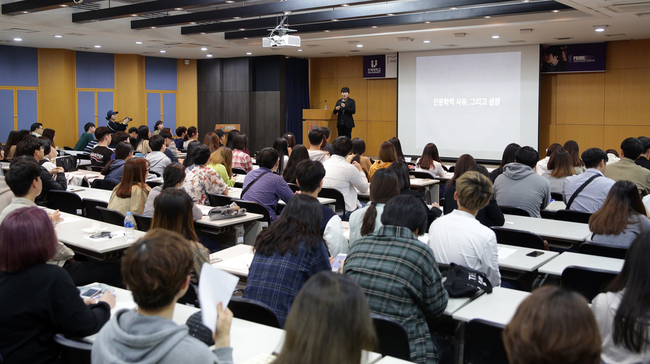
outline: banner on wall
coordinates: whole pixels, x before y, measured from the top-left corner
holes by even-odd
[[[363,78],[397,78],[397,60],[398,58],[396,53],[393,54],[377,55],[363,57]]]
[[[606,43],[602,43],[575,44],[567,45],[560,45],[542,46],[540,51],[541,61],[541,73],[559,73],[582,72],[605,72]]]

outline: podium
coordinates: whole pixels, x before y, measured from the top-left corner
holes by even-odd
[[[334,140],[337,136],[337,130],[336,126],[337,118],[337,114],[334,114],[332,110],[318,109],[303,109],[303,144],[307,147],[309,146],[308,141],[308,132],[314,127],[321,127],[326,126],[330,128],[331,132],[330,140]]]

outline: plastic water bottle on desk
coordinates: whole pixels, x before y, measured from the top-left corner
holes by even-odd
[[[135,222],[131,212],[130,211],[128,211],[124,220],[125,237],[127,241],[131,241],[135,239]]]

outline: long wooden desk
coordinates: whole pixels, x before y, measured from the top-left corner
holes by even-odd
[[[505,228],[532,232],[546,239],[551,239],[573,243],[574,242],[582,242],[588,239],[591,234],[588,224],[568,222],[564,221],[536,218],[512,215],[504,215],[506,221],[503,227]]]
[[[561,276],[564,269],[570,266],[576,266],[597,269],[614,273],[619,273],[622,269],[624,263],[624,259],[620,259],[583,254],[570,252],[564,252],[556,258],[545,264],[539,268],[539,273],[549,274],[555,276]]]

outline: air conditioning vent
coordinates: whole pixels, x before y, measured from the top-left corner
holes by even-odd
[[[1,29],[4,31],[15,33],[33,33],[40,32],[40,31],[22,28],[11,28],[7,29]]]
[[[650,12],[650,1],[642,1],[644,2],[627,3],[623,3],[611,5],[606,7],[608,9],[615,12],[620,13],[643,13]]]

